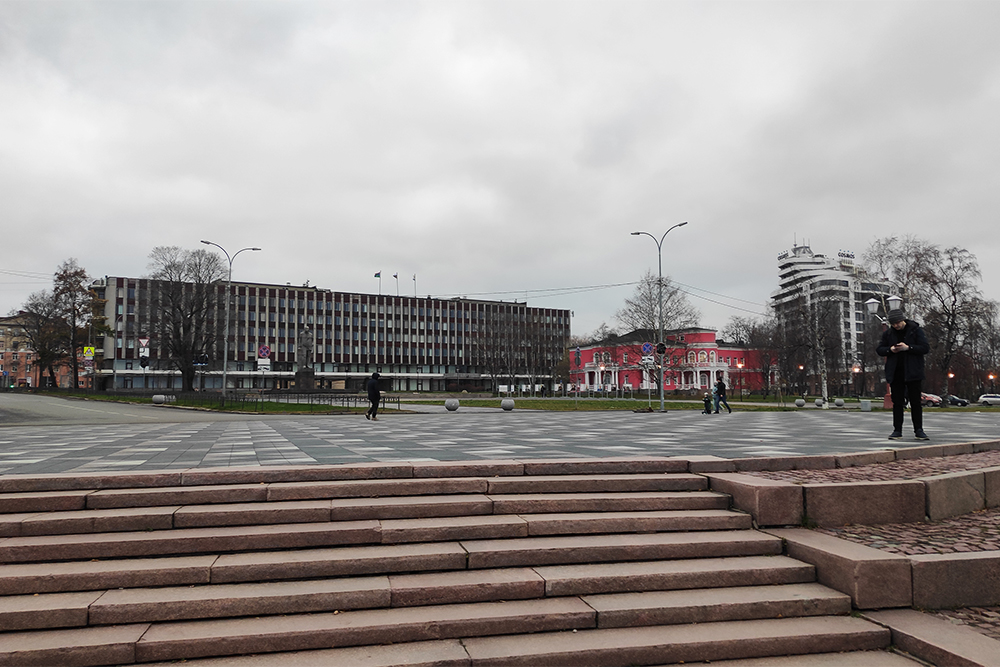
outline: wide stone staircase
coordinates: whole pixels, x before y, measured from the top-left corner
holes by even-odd
[[[684,662],[887,649],[890,631],[851,615],[850,598],[816,583],[813,566],[782,556],[782,540],[753,530],[750,516],[729,510],[729,497],[707,490],[706,477],[690,473],[687,460],[624,460],[383,464],[0,478],[0,665],[112,665],[184,662],[193,665],[479,666],[484,665],[657,665]]]

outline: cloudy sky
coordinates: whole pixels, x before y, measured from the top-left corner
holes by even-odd
[[[656,245],[636,229],[659,235],[676,222],[691,222],[666,237],[663,271],[687,288],[705,326],[722,327],[731,316],[761,312],[777,280],[775,256],[798,240],[822,253],[861,252],[877,237],[903,233],[974,251],[983,271],[985,296],[1000,300],[1000,2],[517,1],[133,2],[0,2],[0,313],[16,309],[30,292],[44,288],[59,262],[73,256],[93,275],[145,276],[149,251],[159,244],[195,248],[206,238],[229,248],[263,247],[236,259],[233,279],[369,292],[380,290],[405,294],[429,294],[528,300],[531,305],[572,309],[576,335],[609,323],[644,271],[657,269]]]

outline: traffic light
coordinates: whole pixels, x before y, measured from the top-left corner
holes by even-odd
[[[656,350],[657,354],[663,355],[666,351],[666,347],[664,342],[659,342],[656,347]]]

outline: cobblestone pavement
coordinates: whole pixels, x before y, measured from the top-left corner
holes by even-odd
[[[933,615],[958,625],[964,625],[994,639],[1000,640],[1000,607],[970,607],[953,610],[940,610],[932,613]]]
[[[752,472],[746,474],[795,483],[827,483],[865,481],[882,481],[906,479],[915,479],[925,476],[937,475],[946,473],[1000,466],[1000,450],[973,454],[915,459],[837,469]]]
[[[924,523],[886,524],[870,526],[857,525],[834,528],[822,528],[817,531],[888,552],[905,555],[960,553],[1000,550],[1000,509],[990,509],[935,522]]]

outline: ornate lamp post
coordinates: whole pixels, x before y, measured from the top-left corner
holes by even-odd
[[[664,343],[663,303],[662,298],[662,245],[667,234],[674,229],[688,224],[687,221],[673,225],[673,226],[667,229],[659,239],[647,232],[641,231],[632,232],[631,235],[646,235],[653,239],[657,246],[658,250],[658,331],[659,339],[657,343],[657,348],[660,358],[659,367],[657,371],[659,376],[658,381],[660,392],[660,412],[664,412],[664,394],[663,377],[664,367],[663,358],[666,352],[660,352],[661,347]]]
[[[260,251],[262,248],[254,247],[250,247],[244,248],[231,255],[220,245],[211,241],[201,240],[201,243],[218,247],[225,255],[228,261],[229,266],[227,278],[225,298],[224,352],[222,386],[222,394],[225,399],[227,392],[228,343],[229,331],[229,311],[231,283],[232,269],[233,262],[238,255],[245,251]]]

